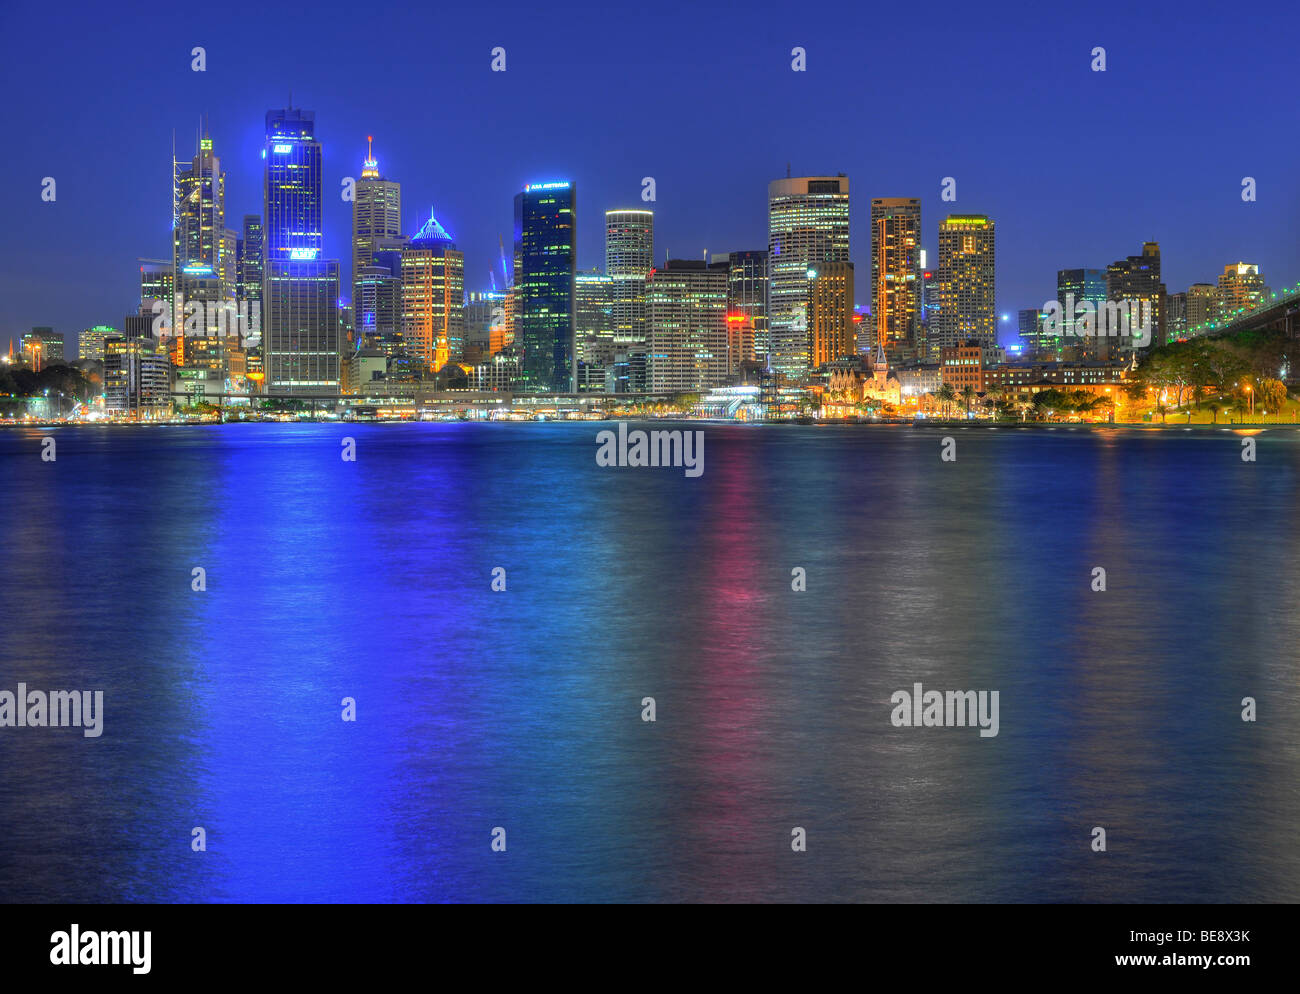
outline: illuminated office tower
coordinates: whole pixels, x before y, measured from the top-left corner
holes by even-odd
[[[181,309],[177,306],[174,273],[171,263],[155,260],[141,260],[140,273],[140,304],[138,315],[149,318],[150,336],[156,338],[170,336],[174,305],[177,318],[184,318]],[[130,336],[124,327],[124,335]]]
[[[174,225],[173,234],[174,266],[180,277],[180,290],[185,300],[219,301],[234,295],[233,276],[233,241],[227,253],[224,241],[227,231],[225,223],[225,175],[214,152],[212,139],[204,132],[193,160],[187,165],[174,161]],[[229,269],[230,283],[225,282]]]
[[[1060,334],[1042,334],[1039,345],[1043,352],[1052,354],[1054,358],[1060,358],[1062,348],[1074,348],[1079,355],[1090,359],[1103,358],[1109,354],[1109,347],[1104,341],[1092,336],[1074,334],[1078,305],[1086,301],[1095,307],[1106,302],[1108,290],[1106,270],[1081,268],[1060,270],[1057,276],[1057,300],[1061,307]]]
[[[235,295],[240,314],[245,318],[247,336],[261,338],[261,303],[264,277],[262,226],[260,215],[251,214],[243,216],[242,235],[236,242],[236,288]]]
[[[739,335],[731,352],[731,365],[734,370],[743,362],[762,361],[765,367],[769,362],[770,338],[768,315],[768,253],[764,250],[749,250],[723,254],[712,254],[711,261],[714,265],[725,264],[728,272],[728,304],[729,326],[734,338]],[[743,316],[744,320],[734,320],[738,316]]]
[[[593,271],[576,274],[575,280],[575,336],[578,361],[582,363],[600,363],[612,356],[615,346],[613,311],[614,280],[609,275]]]
[[[853,357],[856,353],[856,338],[854,322],[854,265],[850,262],[824,262],[811,265],[807,271],[808,289],[808,344],[809,366],[814,369],[833,361]]]
[[[314,137],[314,113],[290,108],[267,112],[264,150],[264,199],[263,222],[264,272],[262,362],[267,394],[337,396],[340,387],[339,262],[320,258],[323,246],[321,222],[321,145]]]
[[[701,390],[725,384],[727,376],[727,296],[728,270],[724,267],[710,267],[702,260],[669,260],[664,268],[651,271],[646,288],[647,337],[646,347],[647,387],[652,394]]]
[[[354,287],[353,309],[355,328],[362,347],[377,349],[390,356],[402,348],[403,306],[400,255],[399,251],[394,254],[397,260],[389,265],[376,264],[360,267]]]
[[[242,227],[242,234],[237,247],[238,254],[237,277],[238,290],[237,295],[239,300],[261,300],[263,276],[263,237],[261,216],[257,214],[249,214],[243,216]]]
[[[314,112],[290,108],[270,111],[266,114],[266,135],[264,149],[264,210],[263,214],[265,257],[268,263],[278,261],[306,261],[318,259],[323,249],[321,215],[322,211],[321,146],[314,136]]]
[[[1219,309],[1219,290],[1216,285],[1204,283],[1191,284],[1185,295],[1185,323],[1184,330],[1192,334],[1202,334],[1209,330],[1206,326],[1215,319]]]
[[[529,184],[514,200],[514,304],[515,344],[522,348],[521,389],[528,392],[569,392],[574,391],[575,367],[574,283],[576,260],[575,186],[569,181]]]
[[[134,339],[108,337],[104,344],[103,390],[107,411],[136,418],[151,418],[165,414],[171,403],[171,367],[166,350],[154,339],[145,337]]]
[[[352,230],[353,296],[355,302],[357,294],[356,287],[361,270],[374,264],[373,255],[381,246],[401,237],[401,184],[395,181],[386,179],[380,173],[377,161],[373,154],[372,138],[367,136],[368,150],[361,175],[354,189]]]
[[[938,293],[938,311],[930,321],[928,347],[930,351],[963,345],[972,340],[989,349],[997,345],[995,290],[995,245],[993,220],[983,215],[951,215],[939,226]]]
[[[505,347],[505,293],[497,290],[469,292],[465,310],[466,363],[475,364],[487,360]]]
[[[90,360],[104,360],[104,342],[109,338],[119,336],[119,332],[110,326],[95,326],[81,331],[78,337],[78,358],[83,361]]]
[[[605,274],[611,279],[611,314],[615,342],[621,345],[642,345],[646,341],[645,280],[653,266],[654,214],[648,210],[606,210]]]
[[[838,175],[779,179],[769,183],[769,318],[771,367],[776,372],[800,380],[808,370],[807,297],[809,286],[807,271],[822,262],[849,262],[849,180],[843,173]]]
[[[1240,262],[1224,266],[1224,273],[1218,279],[1218,299],[1220,316],[1225,319],[1232,319],[1239,310],[1255,308],[1268,294],[1268,289],[1265,285],[1264,277],[1260,274],[1258,265]]]
[[[403,344],[407,352],[423,361],[435,374],[449,362],[458,361],[464,356],[464,256],[431,211],[430,216],[402,251],[400,264],[403,319]]]
[[[1113,263],[1107,268],[1107,301],[1129,301],[1132,326],[1136,326],[1140,320],[1140,313],[1144,311],[1150,315],[1151,326],[1144,344],[1155,346],[1163,345],[1167,340],[1166,288],[1161,279],[1161,258],[1158,242],[1145,242],[1141,255],[1128,257]],[[1133,349],[1136,344],[1132,335],[1111,335],[1106,338],[1105,349],[1099,350],[1099,358],[1116,358]]]
[[[31,331],[23,334],[20,340],[21,351],[23,358],[34,371],[40,371],[48,366],[62,364],[64,360],[64,338],[62,333],[57,333],[50,327],[34,327]]]
[[[871,203],[871,275],[870,297],[875,327],[875,342],[883,346],[888,354],[902,345],[915,346],[921,314],[921,200],[912,198],[874,198]]]
[[[1055,345],[1050,346],[1045,342],[1043,333],[1045,312],[1034,307],[1034,309],[1021,309],[1018,313],[1018,332],[1022,348],[1021,355],[1025,358],[1037,357],[1042,353],[1053,353],[1052,358],[1055,358]]]

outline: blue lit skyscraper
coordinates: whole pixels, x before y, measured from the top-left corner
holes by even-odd
[[[314,112],[291,108],[269,111],[266,116],[264,187],[265,211],[263,217],[265,253],[267,261],[316,259],[322,250],[321,144],[314,138]]]
[[[314,113],[291,108],[267,112],[265,145],[263,235],[265,257],[263,307],[263,356],[267,394],[333,396],[340,390],[340,324],[338,318],[339,268],[337,261],[322,260],[321,192],[321,146],[314,136]]]
[[[514,227],[516,342],[523,348],[522,389],[533,392],[573,392],[575,347],[574,286],[576,271],[576,227],[575,186],[569,181],[529,184],[514,200]]]

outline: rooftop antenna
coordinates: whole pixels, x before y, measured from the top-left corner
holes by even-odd
[[[787,178],[791,178],[791,166],[789,162],[787,162]]]

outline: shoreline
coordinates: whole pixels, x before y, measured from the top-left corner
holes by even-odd
[[[1088,422],[1027,422],[949,419],[899,420],[865,420],[823,419],[754,421],[696,418],[685,416],[629,416],[596,418],[492,419],[352,419],[308,418],[290,420],[268,419],[238,419],[226,421],[29,421],[23,422],[0,420],[0,429],[48,429],[87,427],[120,429],[139,428],[207,428],[254,424],[292,426],[308,424],[353,425],[476,424],[489,425],[506,424],[510,425],[601,424],[621,422],[653,424],[657,422],[740,427],[836,427],[996,429],[1037,430],[1081,429],[1094,430],[1138,429],[1145,431],[1227,431],[1281,429],[1300,429],[1300,422],[1224,422],[1216,423]]]

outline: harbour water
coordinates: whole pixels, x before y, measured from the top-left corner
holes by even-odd
[[[1298,430],[1260,432],[1253,463],[1233,431],[1166,428],[657,425],[705,432],[704,472],[596,465],[598,424],[461,424],[67,428],[0,431],[0,689],[103,690],[103,735],[66,728],[0,727],[0,901],[537,901],[1240,902],[1300,900],[1300,772]],[[925,688],[999,691],[1000,729],[894,727],[891,694]],[[942,436],[956,438],[956,461],[940,460]],[[40,459],[44,436],[57,439],[56,461]],[[356,462],[340,458],[343,437],[356,439]],[[1093,852],[1093,828],[1106,828],[1107,851]],[[1241,720],[1245,697],[1257,701],[1258,721]],[[193,828],[205,829],[207,851],[191,850]],[[793,829],[806,830],[807,851],[792,851]]]

